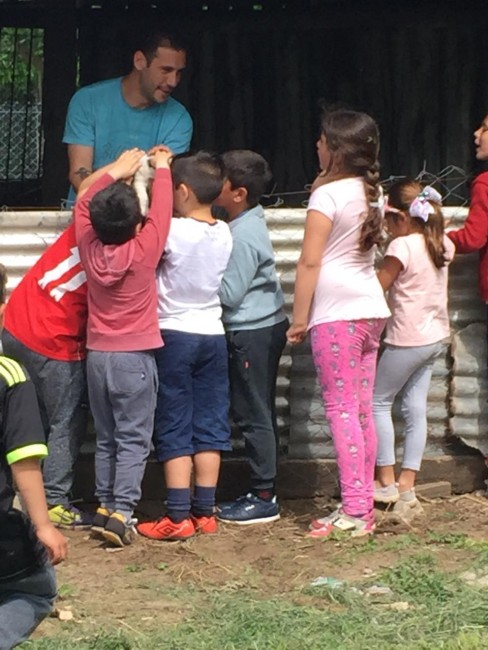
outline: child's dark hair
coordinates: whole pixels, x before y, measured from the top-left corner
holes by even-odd
[[[4,304],[6,301],[7,285],[8,279],[7,275],[7,271],[4,265],[0,263],[0,304]]]
[[[330,163],[324,174],[329,182],[350,177],[358,176],[363,177],[366,197],[369,205],[369,210],[362,226],[360,238],[360,249],[367,252],[376,244],[381,243],[383,236],[382,214],[378,204],[381,192],[379,171],[380,167],[378,158],[379,150],[379,130],[375,121],[365,113],[342,109],[332,110],[324,110],[321,120],[321,132],[325,135],[327,147],[330,153]]]
[[[120,245],[132,239],[136,233],[136,226],[144,221],[136,193],[132,187],[123,182],[116,182],[97,193],[92,199],[89,206],[90,217],[92,226],[98,238],[105,244],[111,244]]]
[[[243,186],[247,191],[247,203],[250,208],[255,207],[271,182],[272,174],[269,166],[267,162],[262,156],[255,152],[250,150],[233,150],[223,153],[223,159],[226,172],[226,177],[230,183],[233,190]]]
[[[171,161],[171,170],[174,187],[177,188],[182,184],[186,185],[191,189],[199,203],[203,205],[210,205],[221,193],[224,181],[224,166],[221,156],[207,151],[199,151],[195,153],[184,153],[174,156]]]
[[[446,265],[446,251],[444,243],[444,218],[442,212],[441,205],[434,201],[428,201],[434,210],[434,213],[428,215],[428,220],[426,221],[419,217],[413,217],[409,215],[409,209],[411,204],[422,192],[422,185],[417,181],[410,178],[406,178],[393,184],[390,188],[388,195],[388,205],[401,211],[407,214],[423,232],[428,253],[433,263],[437,268],[441,268]],[[398,221],[398,215],[391,212],[391,217],[394,221]]]

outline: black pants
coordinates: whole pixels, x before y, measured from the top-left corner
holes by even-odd
[[[280,358],[286,342],[286,332],[289,326],[288,319],[275,325],[259,329],[232,331],[227,333],[227,341],[229,357],[229,372],[232,416],[244,438],[251,471],[251,490],[273,490],[276,476],[279,443],[276,418],[275,399],[277,377]]]

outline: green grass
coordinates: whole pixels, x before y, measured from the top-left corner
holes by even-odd
[[[438,570],[434,557],[425,551],[403,560],[374,578],[341,588],[309,587],[265,600],[247,587],[231,590],[213,588],[198,590],[187,585],[171,592],[187,609],[188,614],[181,623],[166,626],[161,618],[154,622],[156,629],[148,629],[138,624],[136,611],[130,621],[130,629],[121,631],[114,620],[103,634],[83,633],[83,623],[77,627],[64,628],[59,639],[46,638],[24,646],[37,650],[95,649],[100,650],[325,650],[395,650],[481,650],[488,647],[488,592],[466,584],[456,576]],[[361,590],[374,583],[389,586],[394,593],[381,602],[367,598],[350,587]],[[407,611],[392,611],[388,605],[396,601],[409,602]],[[452,538],[442,543],[460,544],[460,539]]]
[[[147,601],[162,599],[174,603],[178,618],[169,618],[160,613],[149,622],[141,620],[142,613],[136,608],[131,616],[119,621],[113,618],[105,620],[102,611],[98,617],[60,625],[58,636],[27,643],[23,648],[35,650],[132,650],[440,650],[483,650],[488,647],[488,591],[465,582],[455,573],[442,572],[436,561],[448,557],[459,575],[467,569],[488,572],[488,542],[471,538],[465,534],[429,532],[422,536],[410,533],[379,542],[373,538],[362,544],[341,543],[337,565],[352,564],[369,555],[377,561],[378,555],[389,552],[402,559],[388,568],[376,570],[373,576],[337,587],[313,587],[307,584],[266,599],[261,575],[251,567],[219,587],[210,585],[203,589],[191,584],[145,580],[139,585],[148,591]],[[393,594],[372,598],[366,597],[363,592],[373,584],[388,586]],[[61,585],[61,594],[68,598],[77,595],[77,589],[71,585]],[[408,602],[408,609],[398,612],[389,606],[396,602]],[[143,567],[136,564],[124,567],[128,573],[138,573]],[[167,565],[163,562],[156,566],[156,571],[166,571]],[[104,624],[97,633],[95,626]],[[150,608],[143,613],[153,614]]]
[[[58,590],[58,595],[60,599],[64,599],[76,597],[80,591],[77,586],[70,584],[66,583],[59,585]]]

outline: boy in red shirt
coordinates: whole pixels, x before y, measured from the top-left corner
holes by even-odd
[[[76,243],[74,225],[70,225],[31,268],[11,294],[5,312],[5,328],[2,334],[2,345],[5,353],[25,366],[35,386],[45,435],[50,453],[43,463],[43,474],[50,519],[58,527],[83,529],[91,525],[91,517],[75,508],[70,502],[75,463],[86,429],[88,411],[85,372],[87,307],[86,277],[82,268]]]

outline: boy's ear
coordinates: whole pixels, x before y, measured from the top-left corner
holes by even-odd
[[[173,189],[179,193],[180,198],[185,201],[187,201],[190,196],[190,188],[185,183],[181,183]]]
[[[248,190],[244,187],[238,187],[233,190],[234,194],[233,195],[233,201],[236,203],[240,203],[247,202]]]

